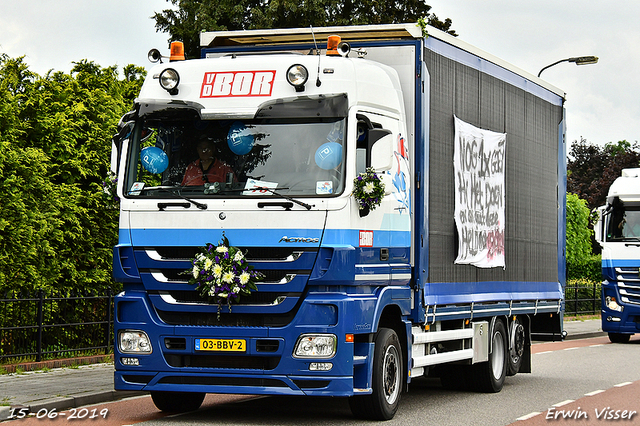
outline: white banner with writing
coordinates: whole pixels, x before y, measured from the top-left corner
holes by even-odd
[[[456,264],[470,264],[480,268],[505,267],[504,235],[505,225],[505,156],[506,134],[482,130],[455,117],[455,127],[454,168],[455,176],[455,220],[459,241]]]

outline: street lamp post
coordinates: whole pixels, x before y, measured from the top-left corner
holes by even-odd
[[[538,77],[540,77],[541,73],[545,70],[553,66],[563,62],[572,62],[578,65],[582,65],[593,64],[597,63],[599,58],[595,56],[583,56],[579,57],[575,57],[563,59],[555,62],[541,69],[539,73],[538,72]]]

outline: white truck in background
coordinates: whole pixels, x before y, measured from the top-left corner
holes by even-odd
[[[602,247],[602,272],[604,280],[602,284],[601,306],[602,330],[608,333],[611,343],[627,343],[632,335],[640,331],[640,168],[622,169],[621,174],[610,187],[606,200],[607,204],[598,209],[599,218],[594,228],[596,239]]]

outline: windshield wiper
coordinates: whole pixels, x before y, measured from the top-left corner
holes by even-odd
[[[309,210],[314,206],[295,199],[284,194],[278,192],[270,188],[264,187],[257,187],[255,188],[251,188],[253,189],[263,191],[261,190],[267,191],[277,196],[297,204]]]
[[[194,200],[179,193],[170,190],[165,188],[160,188],[163,190],[187,201],[191,203],[201,210],[205,210],[208,208],[207,204],[201,203]]]
[[[208,208],[207,204],[203,204],[181,194],[173,191],[163,186],[156,186],[154,187],[143,188],[141,191],[145,191],[158,190],[168,193],[172,195],[183,199],[191,203],[201,210],[205,210]]]

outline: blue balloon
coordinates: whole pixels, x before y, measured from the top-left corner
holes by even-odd
[[[169,161],[167,156],[165,152],[161,149],[157,147],[151,146],[153,147],[147,147],[142,149],[140,155],[141,162],[144,168],[151,173],[156,174],[162,173],[167,169]]]
[[[249,153],[252,149],[254,145],[254,137],[242,122],[236,121],[230,127],[227,137],[227,143],[232,152],[237,155],[244,155]]]
[[[316,150],[315,157],[315,161],[317,166],[325,170],[330,170],[336,167],[341,164],[342,158],[342,145],[338,143],[334,142],[327,142],[322,145]]]

